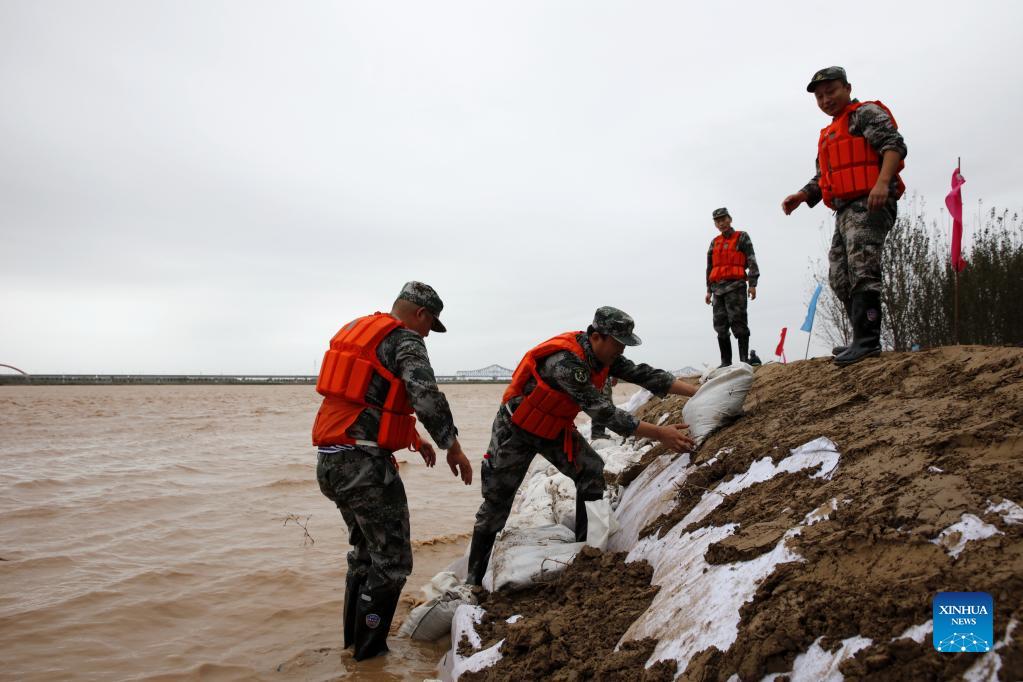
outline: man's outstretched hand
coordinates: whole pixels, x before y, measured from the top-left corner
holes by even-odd
[[[683,424],[671,424],[660,428],[657,439],[668,448],[673,451],[681,453],[687,452],[691,452],[695,449],[696,444],[687,431],[689,425]]]
[[[427,467],[433,467],[436,462],[436,451],[430,443],[423,441],[419,448],[419,452],[423,459]]]
[[[782,210],[787,215],[791,214],[799,205],[807,201],[807,196],[805,192],[801,191],[788,196],[782,201]]]
[[[473,470],[471,464],[459,445],[457,439],[452,446],[447,452],[447,463],[453,475],[461,478],[465,485],[470,485],[472,481]]]
[[[681,453],[691,452],[696,448],[696,443],[687,431],[688,425],[683,423],[661,426],[642,421],[635,432],[636,436],[657,440],[670,450]]]

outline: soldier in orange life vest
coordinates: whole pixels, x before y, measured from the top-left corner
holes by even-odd
[[[469,486],[473,470],[459,443],[447,399],[439,392],[423,339],[432,331],[447,331],[439,319],[443,304],[431,286],[411,281],[404,286],[388,314],[378,312],[349,322],[334,336],[325,355],[316,388],[324,397],[313,427],[313,444],[318,446],[317,480],[322,493],[336,504],[349,530],[349,551],[343,615],[344,647],[354,646],[354,659],[362,660],[387,651],[386,638],[402,588],[412,568],[409,516],[406,496],[392,451],[407,449],[418,450],[429,468],[436,462],[436,452],[416,431],[416,414],[439,447],[446,450],[449,470]]]
[[[706,277],[707,292],[705,302],[710,305],[713,299],[713,324],[718,340],[722,367],[732,365],[732,352],[729,335],[729,326],[737,339],[740,362],[749,363],[749,341],[750,333],[747,317],[747,280],[749,300],[755,300],[760,272],[750,237],[746,232],[733,230],[731,217],[726,207],[713,210],[714,223],[720,234],[713,239],[708,250]]]
[[[674,451],[688,452],[695,444],[683,430],[685,425],[659,426],[638,420],[635,416],[616,408],[602,390],[609,376],[642,386],[659,396],[671,394],[692,396],[697,387],[677,379],[669,372],[629,361],[622,354],[626,346],[640,345],[640,339],[633,333],[634,323],[631,317],[614,307],[600,307],[587,331],[564,332],[529,351],[518,366],[493,423],[490,445],[481,470],[483,502],[477,514],[468,561],[468,584],[481,585],[497,533],[504,527],[512,507],[514,496],[537,452],[576,483],[576,539],[585,540],[588,527],[584,501],[601,499],[605,487],[603,460],[580,435],[573,424],[578,413],[583,410],[595,421],[623,436],[637,435],[658,440]]]
[[[881,353],[881,255],[884,242],[897,217],[897,201],[906,189],[898,173],[903,169],[907,149],[891,111],[880,102],[861,102],[851,98],[851,88],[843,68],[834,66],[815,72],[806,90],[814,94],[819,108],[833,118],[831,124],[822,129],[818,144],[817,173],[800,191],[785,198],[781,206],[786,216],[805,202],[811,207],[822,201],[836,212],[836,227],[829,253],[829,283],[836,296],[843,302],[853,329],[853,339],[850,345],[833,348],[835,364],[847,365]]]

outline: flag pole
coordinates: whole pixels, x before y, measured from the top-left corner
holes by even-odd
[[[817,285],[811,298],[807,311],[806,319],[799,330],[808,332],[807,344],[804,356],[804,360],[808,359],[809,347],[812,337],[813,328],[815,321],[817,304],[822,288],[821,282],[817,282]]]
[[[959,269],[953,266],[954,276],[954,339],[955,345],[959,345]],[[957,174],[961,174],[961,157],[957,157]],[[961,258],[961,252],[962,248],[960,242],[960,253],[957,257]]]

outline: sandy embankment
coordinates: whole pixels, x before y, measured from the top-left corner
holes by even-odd
[[[506,679],[513,677],[631,676],[637,679],[760,680],[780,672],[801,680],[832,675],[836,679],[1022,679],[1023,675],[1023,522],[1018,504],[1023,502],[1023,349],[961,347],[888,355],[841,370],[824,359],[761,368],[745,404],[746,417],[712,435],[687,463],[654,448],[621,480],[647,486],[675,468],[669,503],[638,532],[629,559],[651,558],[656,595],[634,575],[651,569],[639,563],[622,564],[623,555],[594,557],[588,551],[556,583],[513,594],[494,594],[484,605],[490,612],[480,631],[484,648],[506,637],[498,664],[460,679]],[[933,650],[930,634],[931,600],[938,591],[987,591],[994,597],[996,653],[944,655]],[[821,437],[831,440],[840,456],[832,462],[822,455],[804,469],[790,451]],[[646,420],[678,422],[682,399],[673,398],[643,407]],[[523,617],[511,626],[503,620],[516,613]]]

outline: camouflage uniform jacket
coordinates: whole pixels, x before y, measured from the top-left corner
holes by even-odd
[[[550,385],[567,393],[594,422],[603,424],[620,435],[630,436],[639,425],[639,419],[625,411],[616,408],[610,398],[592,384],[592,373],[600,371],[603,367],[594,354],[588,338],[584,332],[576,336],[586,355],[586,362],[570,351],[558,351],[542,359],[537,365],[537,370],[541,378]],[[668,371],[656,369],[646,364],[636,364],[622,356],[615,359],[610,368],[610,376],[644,387],[660,397],[665,396],[676,378]],[[536,385],[535,379],[530,379],[524,386],[525,395],[530,393]],[[510,408],[514,411],[524,398],[520,396],[509,401]]]
[[[747,280],[750,287],[756,288],[760,274],[758,265],[751,239],[746,231],[742,231],[736,247],[738,251],[746,255]],[[717,295],[721,295],[740,288],[746,283],[742,280],[733,280],[710,283],[710,276],[713,265],[714,238],[710,244],[707,255],[707,267],[706,274],[707,292]]]
[[[867,103],[852,112],[849,118],[849,129],[851,134],[863,136],[874,150],[880,155],[889,150],[897,151],[903,159],[907,156],[908,150],[903,138],[893,123],[891,118],[885,110],[872,103]],[[807,194],[807,205],[813,207],[823,199],[819,184],[820,175],[819,159],[815,158],[816,174],[801,190]],[[849,205],[858,201],[866,202],[866,197],[850,200],[834,199],[835,210],[840,211]],[[897,180],[893,177],[889,187],[889,202],[894,203],[897,190]]]
[[[423,338],[410,329],[399,327],[388,334],[377,347],[377,356],[383,366],[403,381],[411,404],[417,416],[439,448],[448,449],[456,438],[458,432],[455,426],[447,399],[438,387]],[[369,407],[363,410],[353,425],[348,428],[347,434],[354,439],[375,440],[378,433],[381,413],[379,409]],[[374,374],[367,389],[366,400],[371,405],[382,405],[386,398],[390,383],[378,375]]]

